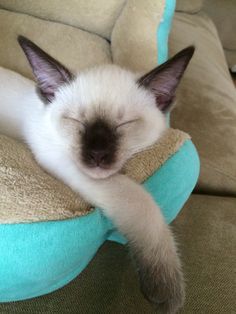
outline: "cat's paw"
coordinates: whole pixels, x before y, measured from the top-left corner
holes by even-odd
[[[182,272],[179,267],[175,267],[176,265],[169,266],[166,264],[161,264],[159,263],[157,267],[153,267],[153,265],[149,267],[142,265],[139,271],[140,282],[141,286],[141,290],[144,295],[149,302],[153,304],[155,308],[159,310],[158,314],[159,313],[172,314],[179,312],[178,311],[183,305],[185,297],[184,281]]]

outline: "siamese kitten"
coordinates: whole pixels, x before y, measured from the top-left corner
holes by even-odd
[[[115,65],[103,65],[74,74],[25,37],[19,36],[18,40],[30,64],[37,82],[37,94],[33,82],[5,69],[0,69],[0,132],[19,138],[28,144],[38,162],[42,167],[79,193],[91,204],[104,209],[104,214],[111,218],[121,232],[126,236],[139,273],[141,288],[146,298],[167,313],[174,313],[182,306],[184,298],[184,285],[180,262],[171,230],[165,223],[159,207],[141,186],[118,172],[131,156],[156,142],[166,128],[164,113],[171,109],[176,89],[194,51],[194,47],[188,47],[166,62],[142,77]]]

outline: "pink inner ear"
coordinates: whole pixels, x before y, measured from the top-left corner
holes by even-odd
[[[156,100],[157,105],[160,110],[164,112],[168,111],[170,109],[174,99],[177,87],[190,60],[192,56],[194,51],[194,47],[188,47],[180,52],[172,58],[163,64],[159,66],[147,74],[140,78],[138,82],[140,86],[142,86],[150,90],[154,93]]]
[[[46,93],[50,93],[50,94],[55,92],[63,82],[60,75],[59,74],[56,70],[51,67],[47,65],[42,65],[42,66],[37,68],[37,70],[35,70],[35,75],[37,76],[37,80],[39,83],[41,89]]]
[[[156,96],[156,102],[159,109],[165,113],[165,112],[169,111],[169,110],[171,106],[173,101],[174,101],[174,97],[170,97],[170,95],[160,95]]]
[[[67,69],[59,62],[50,56],[46,53],[40,48],[32,42],[23,36],[19,36],[18,40],[30,64],[38,84],[38,87],[42,96],[43,96],[46,101],[52,101],[54,97],[56,91],[62,84],[70,82],[73,78],[73,76],[68,69]]]
[[[54,97],[56,90],[63,84],[67,82],[70,80],[69,76],[63,68],[54,67],[54,64],[51,63],[50,60],[42,59],[42,57],[36,54],[35,53],[34,51],[30,51],[28,55],[31,64],[40,89],[42,94],[47,100],[52,101]]]
[[[161,111],[165,112],[169,110],[175,97],[175,91],[178,84],[178,80],[173,76],[171,76],[171,73],[166,72],[168,73],[163,73],[166,75],[158,75],[155,79],[150,82],[150,87],[151,91],[155,94],[156,102],[158,107]]]

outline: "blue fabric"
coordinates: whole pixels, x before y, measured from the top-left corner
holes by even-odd
[[[97,210],[95,212],[80,218],[61,221],[46,222],[23,224],[0,225],[0,250],[1,254],[0,263],[0,302],[9,301],[20,300],[44,294],[52,291],[64,285],[78,275],[78,273],[83,270],[96,252],[99,247],[106,239],[106,230],[107,222],[101,212]]]
[[[51,292],[65,285],[79,274],[87,265],[96,253],[103,242],[107,239],[116,241],[122,243],[126,243],[126,239],[116,231],[111,221],[106,218],[98,208],[95,211],[83,217],[62,221],[31,223],[32,224],[5,224],[0,225],[0,250],[1,254],[0,263],[0,302],[15,301],[30,298]],[[151,194],[160,206],[168,224],[175,218],[192,191],[196,183],[199,172],[199,159],[195,148],[191,141],[187,140],[178,152],[168,159],[166,163],[145,182],[144,186]]]
[[[44,222],[25,224],[0,225],[0,302],[16,301],[30,298],[49,293],[63,286],[76,277],[87,265],[105,240],[112,240],[122,243],[126,243],[126,239],[116,230],[111,221],[104,217],[100,209],[96,209],[91,213],[82,217],[62,221]],[[168,159],[166,163],[145,182],[144,186],[151,194],[160,206],[168,224],[175,218],[195,186],[199,172],[199,159],[194,145],[188,139],[178,152]],[[157,31],[158,51],[158,63],[164,62],[167,58],[167,42],[175,5],[175,0],[166,0],[166,6],[163,21]]]
[[[199,175],[200,167],[200,161],[196,149],[191,140],[187,140],[178,152],[169,158],[163,166],[144,182],[144,187],[152,196],[161,209],[165,219],[168,224],[174,220],[189,197],[196,184]],[[124,244],[128,241],[114,229],[114,234],[111,234],[108,239]]]
[[[168,58],[168,42],[169,34],[171,29],[171,25],[175,10],[176,2],[176,0],[166,0],[164,13],[161,22],[158,27],[156,37],[157,35],[157,49],[158,53],[157,58],[158,65],[159,65],[165,62]],[[170,124],[170,116],[168,112],[166,117],[168,125]]]
[[[171,28],[171,25],[173,17],[175,10],[176,1],[174,0],[166,0],[164,13],[161,22],[158,27],[157,30],[157,49],[158,53],[157,60],[158,64],[162,64],[163,63],[167,60],[168,56],[168,39]]]

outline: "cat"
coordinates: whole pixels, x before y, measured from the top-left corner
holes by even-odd
[[[167,128],[165,114],[172,108],[177,87],[194,52],[194,47],[191,46],[181,51],[175,56],[145,75],[141,76],[116,65],[101,65],[75,74],[49,55],[27,38],[19,36],[18,41],[29,62],[37,82],[36,89],[33,82],[6,69],[0,68],[0,132],[24,141],[29,145],[37,161],[44,169],[82,195],[85,200],[97,207],[103,208],[104,212],[127,238],[130,249],[139,274],[141,289],[145,297],[152,303],[166,313],[175,313],[183,305],[185,292],[183,276],[175,242],[171,230],[166,224],[158,206],[142,187],[120,172],[123,165],[131,156],[156,142]]]

